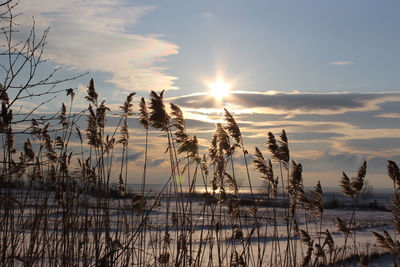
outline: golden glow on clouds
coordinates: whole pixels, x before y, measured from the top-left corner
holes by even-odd
[[[230,84],[223,82],[225,81],[221,78],[218,78],[215,83],[213,83],[209,85],[210,89],[210,94],[214,96],[217,100],[220,100],[225,97],[229,95],[229,92]]]

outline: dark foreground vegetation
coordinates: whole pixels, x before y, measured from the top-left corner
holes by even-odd
[[[107,129],[106,118],[111,112],[104,101],[100,100],[92,79],[87,88],[88,108],[81,112],[72,112],[75,93],[73,89],[56,89],[74,78],[59,80],[55,78],[56,70],[45,77],[37,77],[37,71],[43,62],[42,56],[48,30],[39,36],[35,34],[34,26],[24,42],[12,39],[17,28],[14,22],[16,1],[1,1],[2,61],[0,95],[1,106],[0,121],[1,144],[0,209],[0,266],[7,266],[275,266],[317,266],[358,261],[361,266],[367,266],[371,258],[385,251],[364,249],[357,242],[357,230],[361,226],[356,218],[368,163],[363,163],[352,178],[343,173],[339,183],[342,192],[350,200],[351,216],[347,219],[336,217],[338,235],[334,236],[323,224],[324,210],[324,194],[320,182],[309,193],[304,190],[301,164],[291,159],[285,130],[276,138],[270,131],[266,137],[266,148],[255,148],[251,163],[238,125],[229,111],[224,110],[225,124],[217,124],[207,154],[200,155],[197,137],[189,135],[181,109],[172,103],[165,107],[163,93],[151,92],[149,100],[140,99],[138,117],[133,111],[134,93],[129,94],[120,108],[118,125],[113,129]],[[165,144],[166,156],[169,160],[170,173],[166,175],[163,189],[150,196],[146,187],[149,128],[161,131]],[[129,137],[128,118],[137,117],[145,133],[144,157],[140,193],[132,194],[127,193]],[[400,172],[396,163],[388,161],[388,173],[394,184],[392,212],[394,230],[392,235],[387,231],[373,233],[381,247],[393,256],[393,264],[399,263],[399,243],[396,236],[400,231]],[[71,98],[68,105],[62,104],[59,112],[51,117],[35,116],[35,110],[50,101],[53,94],[65,94]],[[238,167],[233,160],[234,154],[241,155],[246,172],[246,181],[251,193],[245,198],[239,194],[236,173]],[[255,194],[249,168],[255,168],[265,183],[265,194]],[[25,99],[37,99],[38,105],[29,112],[17,110],[18,103]],[[199,186],[207,192],[200,197],[194,193]],[[17,149],[16,138],[25,140],[21,149]],[[78,122],[86,119],[86,128],[80,128]],[[183,191],[182,179],[189,189]],[[71,144],[74,138],[78,140],[77,144]],[[117,186],[111,183],[117,179]]]

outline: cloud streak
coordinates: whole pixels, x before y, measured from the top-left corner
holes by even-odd
[[[342,66],[350,65],[355,64],[354,62],[350,61],[335,61],[330,63],[331,65]]]
[[[383,114],[379,114],[374,117],[381,118],[397,119],[400,119],[400,113],[381,113]]]
[[[214,112],[224,106],[235,110],[238,114],[242,113],[263,114],[281,114],[288,115],[311,114],[342,114],[347,112],[362,111],[371,111],[380,109],[379,105],[388,102],[400,102],[400,93],[309,93],[295,92],[291,93],[275,92],[233,92],[229,97],[225,98],[223,104],[217,102],[211,95],[205,94],[197,94],[180,97],[172,99],[173,102],[188,110],[199,112],[210,113]]]

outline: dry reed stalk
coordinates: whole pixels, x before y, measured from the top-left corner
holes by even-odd
[[[397,266],[400,261],[400,243],[397,239],[397,236],[400,232],[400,191],[399,193],[400,185],[400,173],[398,165],[393,161],[389,160],[387,164],[387,170],[389,178],[393,181],[394,193],[392,197],[392,205],[390,208],[393,217],[394,235],[393,239],[387,231],[383,229],[383,235],[376,232],[373,232],[379,246],[386,250],[392,255],[393,259],[393,265]]]
[[[344,259],[345,255],[348,238],[351,234],[351,229],[353,229],[353,240],[354,254],[357,254],[356,249],[356,228],[355,230],[356,210],[358,205],[359,197],[361,191],[363,187],[366,174],[367,164],[365,160],[359,168],[356,175],[350,179],[343,171],[342,176],[339,184],[343,194],[346,196],[351,197],[353,202],[352,214],[350,219],[347,225],[341,218],[337,218],[338,224],[338,230],[344,234],[345,234],[345,240],[343,249],[342,254],[342,260]]]

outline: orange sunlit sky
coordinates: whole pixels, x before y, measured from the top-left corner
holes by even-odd
[[[399,15],[400,3],[396,0],[383,1],[361,0],[348,1],[290,0],[277,1],[267,0],[243,1],[239,0],[203,1],[139,1],[21,0],[17,10],[23,14],[17,18],[21,29],[17,37],[30,29],[34,16],[37,32],[50,27],[45,54],[49,60],[41,71],[45,72],[57,67],[62,67],[58,74],[62,77],[89,72],[88,74],[63,86],[76,88],[74,110],[79,111],[88,106],[83,97],[90,78],[94,78],[100,99],[105,99],[115,115],[129,92],[136,92],[134,103],[136,108],[141,96],[148,97],[151,90],[159,92],[165,89],[165,101],[177,104],[184,112],[189,132],[198,136],[201,152],[206,154],[215,123],[222,122],[224,106],[232,113],[241,128],[250,161],[256,145],[269,158],[265,142],[268,131],[278,135],[283,128],[287,131],[292,159],[303,164],[305,186],[313,186],[319,179],[324,186],[336,186],[343,170],[352,175],[365,159],[368,165],[367,178],[374,187],[388,187],[392,184],[386,174],[386,163],[388,159],[398,162],[400,158],[400,57]],[[165,153],[166,141],[157,130],[150,130],[149,183],[162,183],[168,170],[168,157]],[[131,172],[130,183],[139,183],[143,164],[144,132],[133,117],[130,121],[131,135],[129,151]],[[62,102],[67,102],[69,98],[59,97],[38,110],[37,114],[57,111]],[[116,118],[109,117],[109,132],[116,124]],[[25,100],[21,105],[25,110],[35,105]],[[242,156],[238,153],[235,157],[238,165],[243,167]],[[252,180],[259,181],[257,174],[252,171]]]

